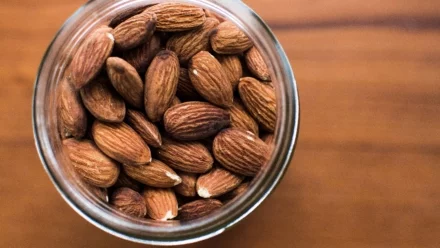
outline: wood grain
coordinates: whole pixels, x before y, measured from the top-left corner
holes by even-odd
[[[185,247],[347,247],[368,248],[395,247],[440,247],[440,166],[440,0],[392,0],[381,1],[339,0],[246,0],[247,4],[258,12],[271,26],[286,50],[296,74],[301,96],[302,119],[299,143],[291,167],[277,190],[251,215],[231,230],[215,238]],[[64,1],[48,0],[35,1],[25,0],[13,1],[0,1],[0,45],[3,49],[0,58],[0,76],[2,80],[0,94],[0,156],[2,160],[0,186],[0,247],[146,247],[118,239],[94,227],[79,216],[59,196],[42,167],[34,147],[31,123],[31,98],[36,71],[45,50],[59,27],[83,2],[79,0]]]

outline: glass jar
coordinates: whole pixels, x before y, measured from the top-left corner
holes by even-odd
[[[64,166],[69,163],[63,152],[61,141],[58,134],[56,110],[57,88],[66,67],[79,44],[89,31],[100,24],[107,23],[115,14],[127,9],[167,1],[161,0],[115,0],[97,1],[91,0],[70,17],[59,31],[50,45],[41,63],[35,85],[33,104],[33,123],[36,145],[43,165],[59,192],[69,205],[83,217],[96,226],[116,236],[139,243],[159,245],[174,245],[191,243],[209,238],[219,234],[232,226],[252,212],[273,190],[284,174],[290,162],[298,136],[299,120],[299,101],[295,79],[288,60],[281,46],[267,25],[248,7],[239,0],[172,0],[175,1],[196,5],[225,17],[233,22],[245,32],[254,42],[268,62],[276,90],[278,109],[278,117],[275,138],[275,147],[267,166],[254,178],[248,191],[235,200],[225,205],[221,210],[200,219],[182,223],[178,221],[160,222],[147,219],[143,220],[131,218],[117,211],[96,196],[82,182],[70,166]]]

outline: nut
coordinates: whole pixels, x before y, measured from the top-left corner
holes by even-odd
[[[110,204],[112,205],[121,211],[129,215],[136,217],[143,217],[147,214],[147,210],[145,202],[142,196],[137,192],[129,188],[120,188],[115,190],[112,195],[110,199]]]

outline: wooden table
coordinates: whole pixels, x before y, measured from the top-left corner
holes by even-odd
[[[258,12],[274,30],[290,58],[299,84],[302,107],[302,119],[299,143],[291,166],[284,180],[268,200],[251,215],[234,228],[220,236],[188,247],[354,247],[358,248],[367,247],[440,247],[440,0],[372,0],[368,1],[352,0],[250,0],[245,1]],[[31,98],[36,71],[43,53],[57,30],[68,16],[82,4],[82,0],[61,1],[57,0],[2,0],[0,4],[0,46],[2,50],[0,58],[0,124],[0,174],[0,247],[145,247],[121,240],[99,230],[77,215],[59,196],[42,167],[35,150],[31,126]]]

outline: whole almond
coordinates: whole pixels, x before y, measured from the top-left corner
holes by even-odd
[[[170,106],[176,94],[177,84],[178,83],[180,67],[178,59],[175,53],[171,51],[165,50],[160,52],[159,52],[152,62],[148,69],[146,76],[146,81],[144,101],[146,113],[149,119],[154,122],[157,122],[161,120],[165,112]]]
[[[198,100],[202,98],[200,96],[194,87],[189,76],[189,74],[188,69],[184,68],[180,68],[179,79],[176,93],[178,97],[184,100]]]
[[[179,142],[172,140],[168,138],[164,138],[162,146],[157,150],[157,154],[158,158],[169,166],[175,169],[186,172],[193,173],[205,173],[211,169],[214,161],[210,153],[201,143],[195,142]]]
[[[137,192],[129,188],[120,188],[115,190],[111,196],[110,200],[110,204],[121,211],[131,216],[140,218],[145,216],[147,214],[147,210],[145,202],[142,196]]]
[[[146,11],[131,17],[126,20],[120,24],[112,31],[115,41],[115,45],[122,50],[126,50],[131,49],[138,46],[144,42],[150,39],[154,32],[156,28],[156,14]]]
[[[166,132],[176,139],[187,141],[198,140],[207,138],[217,133],[222,129],[230,125],[230,115],[227,111],[205,102],[186,102],[170,108],[166,112],[164,116],[164,124]]]
[[[130,165],[123,165],[124,171],[128,176],[146,185],[158,188],[167,188],[172,187],[181,183],[182,181],[180,177],[169,167],[165,164],[158,160],[153,159],[149,164],[145,165],[140,165],[136,166]]]
[[[135,191],[140,192],[141,188],[141,184],[137,181],[128,176],[123,170],[122,169],[117,180],[115,184],[114,185],[115,188],[121,188],[123,187],[130,188]]]
[[[83,105],[80,97],[71,84],[65,78],[59,83],[59,87],[58,91],[59,93],[57,101],[58,129],[62,138],[64,139],[70,137],[81,138],[85,135],[87,128],[87,116],[86,111]]]
[[[208,17],[217,19],[219,22],[223,22],[226,20],[221,16],[219,15],[214,12],[207,9],[204,9],[205,13],[206,16]]]
[[[109,202],[108,191],[106,188],[103,188],[97,187],[88,183],[85,183],[85,186],[89,189],[91,193],[100,199],[105,202]]]
[[[276,124],[277,117],[276,100],[275,92],[273,88],[267,85],[263,84],[254,78],[247,77],[241,79],[239,85],[238,90],[241,98],[246,108],[249,112],[255,119],[265,130],[270,132],[274,132]]]
[[[243,181],[244,177],[237,175],[219,167],[215,167],[208,173],[200,176],[197,180],[197,187],[196,185],[198,195],[203,198],[214,198],[224,194],[234,189],[239,186],[242,181]]]
[[[109,26],[113,28],[114,28],[131,17],[139,14],[145,11],[146,9],[147,8],[151,6],[152,5],[144,5],[146,6],[142,6],[131,8],[129,6],[129,8],[117,13],[113,18],[112,16]]]
[[[63,141],[63,144],[66,149],[68,157],[76,171],[86,182],[94,186],[105,188],[112,186],[116,181],[120,172],[118,164],[100,151],[91,141],[87,140],[79,141],[75,139],[68,139]]]
[[[114,39],[111,28],[106,26],[102,26],[88,35],[77,51],[70,65],[70,81],[76,89],[80,89],[91,81],[101,70],[106,60],[110,55],[113,49]]]
[[[239,98],[236,98],[233,105],[229,110],[231,122],[231,127],[233,127],[249,131],[257,135],[258,135],[259,131],[259,128],[257,123],[246,111]]]
[[[174,188],[175,192],[183,196],[188,197],[193,197],[197,195],[196,190],[196,184],[197,178],[196,174],[191,173],[179,172],[178,174],[182,180],[182,182],[176,186]]]
[[[226,74],[229,81],[234,89],[236,89],[238,85],[240,79],[243,75],[243,70],[241,62],[238,56],[234,55],[220,55],[216,57],[222,66]]]
[[[99,120],[109,122],[122,122],[125,116],[126,110],[124,101],[118,93],[114,89],[109,81],[105,78],[101,77],[93,80],[87,85],[80,90],[82,100],[85,106],[93,116]]]
[[[218,25],[216,29],[214,29],[213,33],[210,40],[211,41],[211,45],[214,51],[219,54],[236,54],[241,53],[247,50],[253,46],[252,42],[245,33],[234,24],[230,21],[226,21]]]
[[[206,18],[205,14],[202,8],[186,4],[178,3],[170,2],[172,3],[161,3],[150,7],[147,11],[155,13],[157,17],[157,23],[156,27],[158,31],[170,32],[183,31],[189,30],[201,26],[205,22]]]
[[[151,61],[161,49],[160,39],[159,35],[155,34],[152,38],[138,47],[127,51],[124,51],[122,56],[124,60],[125,60],[137,70],[140,74],[144,74],[146,72],[147,68]]]
[[[251,182],[247,181],[240,184],[238,187],[231,191],[221,197],[222,202],[226,203],[237,198],[249,189],[250,183]]]
[[[203,25],[196,29],[188,31],[183,33],[179,33],[172,36],[168,41],[166,47],[170,50],[174,51],[177,55],[179,59],[180,63],[185,64],[196,54],[201,51],[207,51],[210,47],[210,36],[211,32],[219,23],[218,19],[212,18],[207,18]]]
[[[268,146],[257,136],[247,131],[243,131],[240,129],[231,128],[223,131],[218,134],[214,140],[213,149],[214,155],[217,161],[227,169],[238,174],[246,176],[255,176],[265,164],[268,158]]]
[[[222,207],[223,205],[219,200],[211,199],[201,199],[203,200],[198,200],[185,204],[179,208],[179,219],[183,221],[188,221],[197,219],[205,216],[208,215],[218,209]]]
[[[221,65],[214,56],[212,56],[209,52],[201,51],[192,58],[189,64],[189,76],[194,87],[201,96],[210,102],[221,107],[230,107],[233,103],[233,89]]]
[[[254,75],[259,79],[263,81],[271,81],[271,78],[270,73],[268,67],[258,49],[254,46],[246,52],[245,56],[245,60],[248,68],[251,72]]]
[[[143,191],[142,195],[146,203],[147,210],[149,217],[155,220],[159,220],[164,221],[172,219],[176,217],[178,212],[178,205],[176,197],[172,189],[147,188]]]
[[[153,147],[160,147],[162,144],[162,140],[161,135],[156,125],[147,120],[145,115],[142,113],[138,111],[134,110],[127,110],[127,116],[126,120],[129,125],[140,135],[147,144]]]
[[[128,125],[124,123],[104,123],[99,121],[95,121],[92,127],[92,134],[97,146],[108,156],[123,164],[138,165],[146,164],[151,162],[151,153],[149,148],[138,134]]]
[[[171,107],[175,106],[182,103],[180,99],[178,97],[174,97],[174,98],[170,106]]]

